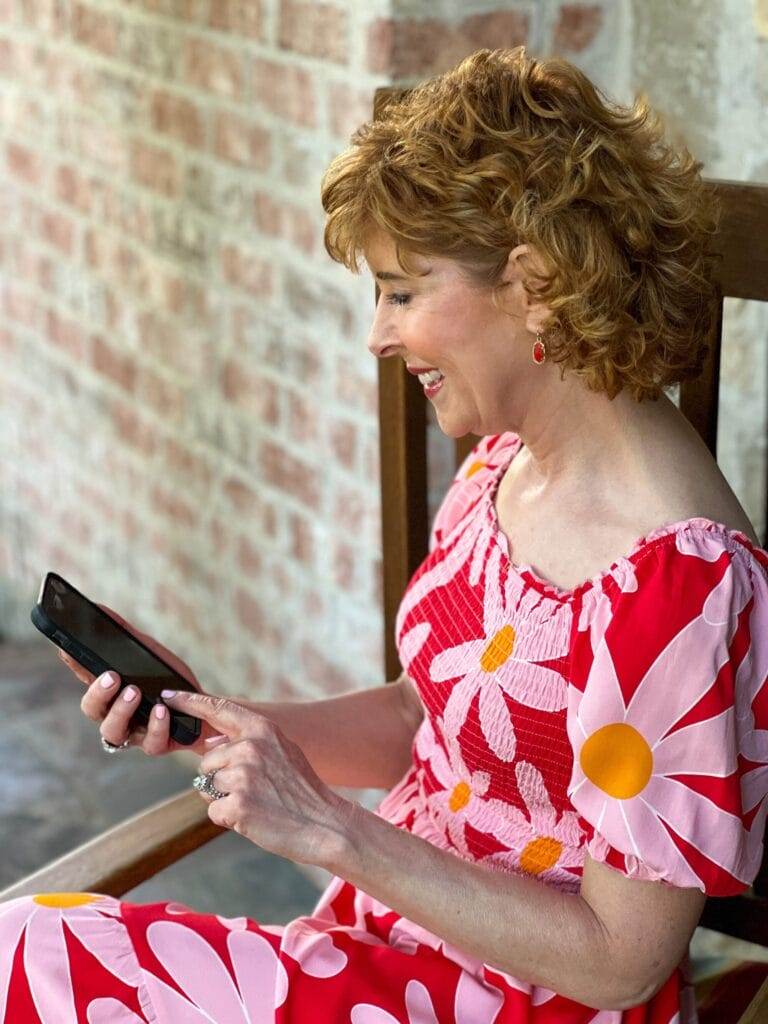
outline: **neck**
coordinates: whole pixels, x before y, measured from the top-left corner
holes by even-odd
[[[540,391],[533,397],[517,427],[511,427],[521,438],[526,450],[525,457],[518,464],[518,472],[524,472],[533,487],[544,490],[582,488],[586,494],[626,473],[632,475],[645,471],[652,475],[659,456],[665,426],[684,418],[671,400],[663,394],[655,401],[636,402],[627,392],[621,392],[612,401],[603,393],[590,392],[577,377],[567,377],[561,382],[558,369],[554,368]]]

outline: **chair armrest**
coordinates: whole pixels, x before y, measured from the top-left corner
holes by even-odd
[[[737,1024],[764,1024],[768,1019],[768,979],[767,977],[739,1020]]]
[[[41,892],[94,892],[119,897],[192,851],[200,847],[225,830],[211,822],[207,814],[207,806],[195,791],[186,791],[158,803],[105,832],[0,892],[0,901]]]

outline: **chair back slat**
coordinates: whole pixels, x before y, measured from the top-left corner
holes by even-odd
[[[381,487],[384,553],[384,617],[387,678],[394,679],[402,673],[395,645],[395,619],[399,603],[409,579],[427,553],[429,532],[426,399],[416,379],[407,373],[402,360],[381,360],[379,365],[381,450]],[[708,354],[702,373],[695,381],[684,382],[680,389],[680,407],[715,457],[718,422],[718,404],[724,297],[768,301],[768,185],[709,179],[721,201],[721,217],[713,248],[722,256],[715,274],[718,291]],[[754,922],[763,914],[768,898],[768,849],[750,895],[707,901],[703,923],[724,933],[768,945],[765,929]],[[454,441],[454,463],[458,467],[480,438],[468,435]],[[377,89],[373,116],[378,117],[388,101],[408,91],[399,88]]]
[[[385,677],[392,682],[402,673],[395,644],[395,620],[398,606],[410,578],[427,554],[429,528],[427,496],[426,409],[418,379],[408,373],[402,360],[382,359],[379,363],[378,381],[379,385],[380,463],[383,560],[383,593],[385,632]]]

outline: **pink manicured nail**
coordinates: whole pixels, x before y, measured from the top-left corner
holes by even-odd
[[[219,734],[205,739],[205,743],[211,747],[224,742],[228,740],[228,736]]]
[[[106,689],[111,687],[116,683],[116,677],[111,672],[107,672],[101,676],[99,680],[100,686]]]
[[[137,691],[132,687],[128,687],[123,693],[123,699],[128,702],[133,701],[137,695]]]
[[[167,710],[165,706],[161,704],[156,704],[154,709],[156,718],[163,719],[166,715]]]

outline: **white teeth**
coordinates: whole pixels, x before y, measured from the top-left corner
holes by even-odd
[[[418,380],[424,385],[432,385],[443,379],[444,375],[438,370],[432,370],[418,375]]]

